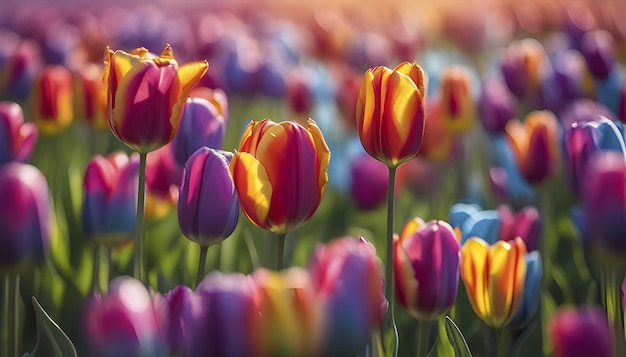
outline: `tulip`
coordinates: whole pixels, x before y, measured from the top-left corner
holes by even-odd
[[[129,157],[124,152],[114,152],[105,157],[98,155],[91,159],[86,170],[84,180],[84,200],[82,208],[82,226],[87,237],[100,244],[111,248],[130,241],[135,227],[135,218],[138,169],[138,156]]]
[[[536,202],[536,191],[521,174],[516,159],[515,153],[506,136],[494,136],[490,142],[489,151],[493,156],[494,166],[490,170],[490,181],[496,195],[500,196],[502,201],[509,202],[515,207],[521,207]]]
[[[145,217],[149,220],[157,220],[164,217],[178,201],[178,193],[182,178],[183,171],[183,167],[179,166],[173,155],[173,149],[172,142],[158,149],[149,153],[146,160],[146,192]]]
[[[497,212],[493,210],[483,210],[479,205],[459,203],[452,206],[450,210],[450,224],[455,228],[459,229],[461,234],[461,238],[460,242],[463,246],[467,240],[473,237],[480,238],[489,244],[495,244],[500,238],[500,231],[501,221]]]
[[[89,346],[93,356],[110,357],[116,356],[129,357],[167,356],[167,306],[160,295],[151,293],[140,281],[127,276],[123,276],[112,279],[108,292],[105,296],[94,295],[89,298],[83,310],[84,327],[86,332]]]
[[[11,162],[0,165],[0,271],[15,273],[19,273],[42,261],[50,243],[52,228],[52,211],[47,182],[43,174],[35,167],[25,163]]]
[[[571,102],[565,107],[563,111],[559,113],[559,120],[563,128],[568,128],[573,124],[579,122],[596,120],[600,117],[605,117],[614,121],[618,119],[612,111],[603,104],[594,100],[586,98],[582,98]]]
[[[219,242],[231,235],[237,225],[239,213],[239,207],[234,185],[229,173],[229,160],[225,153],[204,147],[199,149],[190,157],[185,168],[178,203],[178,215],[181,231],[186,237],[202,246],[208,246]]]
[[[383,281],[378,259],[374,246],[363,238],[359,240],[349,237],[334,240],[326,245],[317,248],[309,264],[309,269],[316,294],[317,301],[321,304],[322,334],[321,338],[322,350],[320,356],[350,356],[362,351],[370,340],[372,333],[381,327],[387,305],[382,290]]]
[[[614,39],[610,32],[603,30],[593,30],[586,33],[582,37],[580,47],[581,45],[581,51],[587,63],[590,73],[596,78],[602,80],[607,78],[615,65],[615,48]]]
[[[363,147],[371,156],[384,163],[390,168],[394,168],[416,156],[421,146],[424,133],[425,121],[425,94],[424,74],[421,67],[415,63],[403,62],[392,70],[383,66],[375,67],[368,70],[363,77],[357,102],[357,115],[356,120],[358,133]]]
[[[352,180],[350,191],[352,199],[356,202],[357,206],[365,210],[373,209],[381,205],[386,199],[388,184],[388,171],[385,165],[364,153],[355,158],[351,165],[350,171]]]
[[[299,116],[308,114],[313,106],[313,94],[304,71],[294,71],[287,79],[286,95],[291,111],[295,114]]]
[[[184,311],[189,305],[194,293],[192,289],[183,285],[179,285],[164,295],[168,307],[167,338],[170,355],[183,355],[186,349],[185,342],[185,333],[186,327],[184,321]]]
[[[258,348],[255,344],[255,337],[258,333],[259,319],[258,311],[255,305],[254,298],[255,290],[254,286],[245,275],[234,273],[227,274],[218,272],[214,272],[204,278],[190,299],[183,312],[185,346],[189,357],[214,356],[234,357],[245,356],[254,356]]]
[[[558,153],[557,137],[558,133],[558,122],[554,114],[548,111],[535,111],[528,114],[523,124],[517,120],[513,120],[508,123],[506,127],[506,134],[514,153],[518,168],[523,177],[530,183],[538,183],[544,180],[553,170]]]
[[[598,117],[596,120],[579,122],[573,124],[565,130],[562,140],[562,151],[564,158],[565,171],[568,184],[576,196],[580,198],[583,193],[585,174],[589,171],[590,158],[597,152],[601,150],[610,150],[620,152],[626,154],[626,146],[624,143],[624,128],[622,124],[613,122],[605,117]]]
[[[0,163],[5,163],[15,161],[24,162],[28,162],[35,146],[37,142],[38,134],[37,127],[31,122],[24,123],[24,115],[21,106],[14,102],[5,101],[7,102],[0,102]]]
[[[507,326],[515,316],[522,303],[524,294],[524,285],[527,268],[525,258],[526,248],[522,239],[518,238],[508,242],[499,241],[490,246],[483,240],[479,238],[469,238],[461,248],[461,277],[464,283],[470,303],[475,313],[488,325],[495,328],[502,328]]]
[[[541,260],[541,256],[538,251],[534,251],[526,254],[525,258],[527,269],[524,282],[524,295],[519,309],[511,322],[511,325],[518,328],[526,327],[534,317],[538,309],[541,290],[541,285],[543,274],[543,268]]]
[[[448,160],[452,155],[455,145],[456,136],[452,131],[448,129],[443,117],[443,110],[439,98],[435,98],[427,103],[428,120],[428,130],[425,131],[423,138],[422,145],[419,152],[421,157],[430,162],[442,162]]]
[[[542,220],[538,209],[531,206],[523,207],[514,215],[508,205],[500,205],[497,209],[500,222],[499,239],[505,241],[511,241],[518,237],[522,239],[526,245],[527,251],[531,252],[538,249],[540,243],[538,243],[542,229]]]
[[[40,133],[51,135],[57,134],[67,129],[73,120],[73,82],[71,73],[63,66],[58,65],[56,66],[48,66],[43,71],[34,81],[31,96],[31,104],[33,119],[38,128]]]
[[[512,43],[502,52],[500,66],[505,81],[511,92],[518,98],[523,98],[532,93],[538,90],[548,63],[544,49],[540,42],[535,39],[527,38]]]
[[[0,68],[0,97],[10,100],[20,102],[26,99],[30,92],[33,81],[37,74],[41,65],[41,55],[39,51],[39,47],[35,41],[31,40],[24,40],[17,46]]]
[[[316,349],[319,348],[320,321],[319,313],[315,304],[315,293],[309,274],[305,269],[292,267],[280,273],[264,269],[257,270],[250,276],[257,288],[256,299],[256,304],[261,317],[257,335],[257,344],[260,348],[259,356],[318,356]]]
[[[441,102],[442,118],[444,125],[448,130],[458,133],[468,131],[474,124],[475,120],[474,105],[471,90],[470,76],[469,72],[465,67],[452,67],[445,69],[440,80],[441,92]]]
[[[589,171],[585,177],[582,201],[584,216],[585,235],[583,239],[585,245],[591,249],[591,254],[604,263],[615,266],[623,266],[626,249],[626,164],[624,154],[615,152],[605,152],[597,154],[590,159]]]
[[[330,158],[330,152],[318,127],[314,121],[309,119],[306,128],[294,122],[275,123],[268,119],[259,122],[253,121],[248,125],[242,137],[238,151],[230,163],[230,169],[238,195],[241,208],[248,219],[259,227],[280,234],[286,234],[306,222],[313,214],[319,205],[328,180],[327,170]]]
[[[479,117],[485,130],[489,133],[495,135],[504,133],[506,125],[510,119],[514,118],[517,112],[518,103],[517,99],[509,90],[505,83],[495,79],[486,79],[481,86],[481,90],[478,104],[480,113]]]
[[[207,71],[208,62],[193,62],[179,67],[169,44],[158,57],[154,57],[144,48],[139,48],[129,53],[120,50],[113,52],[107,48],[105,52],[103,80],[107,86],[108,96],[108,118],[109,126],[116,137],[133,149],[141,153],[145,153],[158,149],[172,140],[178,130],[184,104],[193,87]]]
[[[459,279],[460,247],[454,230],[447,222],[434,220],[427,223],[418,218],[406,225],[400,237],[394,240],[394,247],[395,291],[399,304],[405,308],[412,316],[421,321],[431,321],[440,318],[454,305],[457,295]]]
[[[626,77],[622,82],[619,99],[618,102],[618,107],[617,116],[622,122],[626,122]]]
[[[215,149],[221,149],[226,128],[226,121],[214,104],[204,98],[190,97],[186,102],[179,130],[172,142],[172,149],[174,157],[179,166],[184,167],[187,161],[192,154],[202,147],[207,147]]]
[[[563,307],[556,312],[549,320],[549,332],[553,347],[553,357],[584,357],[588,356],[605,357],[615,357],[613,333],[609,325],[605,314],[600,308],[592,307],[588,307],[576,309],[569,307]]]
[[[106,87],[101,81],[102,67],[95,64],[89,64],[78,70],[74,75],[74,114],[76,118],[81,118],[85,120],[96,129],[101,130],[108,129],[107,112],[107,92]]]

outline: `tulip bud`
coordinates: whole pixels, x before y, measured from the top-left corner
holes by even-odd
[[[182,233],[189,239],[203,246],[208,246],[219,242],[230,236],[236,227],[239,215],[239,207],[234,185],[229,173],[229,160],[222,152],[204,147],[197,150],[189,159],[185,168],[178,203],[178,218]]]
[[[367,210],[376,208],[384,202],[387,196],[388,182],[388,170],[385,165],[364,153],[354,159],[351,165],[351,188],[350,192],[352,198],[360,208]]]
[[[29,40],[24,40],[17,46],[0,68],[0,97],[10,100],[20,102],[24,101],[31,91],[33,81],[37,74],[41,65],[41,55],[39,51],[39,47],[35,41]]]
[[[511,92],[518,98],[522,98],[530,94],[538,89],[544,74],[548,61],[543,46],[536,39],[526,38],[512,43],[501,53],[501,70],[505,81]]]
[[[422,144],[425,124],[425,85],[423,69],[415,63],[404,62],[392,70],[383,66],[371,68],[364,74],[357,102],[357,115],[356,120],[359,137],[366,152],[389,167],[394,168],[416,156]]]
[[[565,307],[558,310],[549,320],[549,332],[552,343],[554,357],[585,357],[589,356],[600,357],[611,357],[615,356],[614,345],[613,339],[614,334],[610,327],[603,309],[592,307],[581,308],[577,310],[570,307]]]
[[[444,315],[454,304],[456,300],[459,280],[460,248],[455,232],[449,224],[443,221],[432,221],[425,223],[418,218],[406,225],[401,236],[394,239],[393,247],[394,251],[395,290],[398,301],[412,316],[421,321],[430,321],[435,320]]]
[[[207,71],[208,62],[193,62],[179,67],[169,44],[158,57],[152,57],[146,48],[140,48],[128,53],[120,50],[113,52],[107,48],[105,52],[103,80],[107,86],[108,96],[108,120],[110,129],[121,141],[138,152],[145,153],[156,150],[171,141],[177,132],[182,114],[183,106],[193,87]]]
[[[294,71],[288,78],[286,92],[288,102],[292,112],[298,116],[303,116],[307,117],[313,106],[313,96],[311,88],[310,89],[308,79],[303,71]]]
[[[65,130],[72,122],[74,117],[73,110],[73,83],[72,76],[68,69],[62,66],[58,65],[56,66],[49,66],[44,69],[40,76],[35,79],[32,91],[31,104],[33,120],[41,133],[50,135],[57,134]]]
[[[105,157],[98,155],[91,159],[87,167],[84,179],[84,200],[82,208],[82,226],[87,237],[108,247],[113,247],[130,241],[135,227],[136,199],[137,199],[138,157],[134,156],[130,158],[123,152],[115,152]]]
[[[470,303],[475,313],[488,325],[495,328],[502,328],[509,324],[520,308],[524,294],[524,285],[527,268],[525,258],[526,248],[522,239],[518,238],[508,242],[499,241],[490,246],[480,238],[469,238],[461,248],[461,277],[464,283]]]
[[[47,182],[43,175],[36,167],[26,164],[15,162],[0,165],[0,271],[19,272],[25,271],[29,267],[42,261],[49,245],[52,226],[52,211]]]
[[[107,357],[111,356],[136,357],[166,357],[168,349],[166,345],[167,327],[167,305],[162,301],[163,297],[157,294],[153,294],[139,281],[131,277],[123,276],[112,279],[110,283],[108,293],[104,296],[94,295],[89,298],[83,310],[84,325],[87,336],[89,346],[93,356]]]
[[[259,122],[253,120],[245,130],[238,150],[230,163],[230,169],[238,195],[241,208],[248,219],[257,226],[276,233],[286,234],[306,222],[314,213],[319,205],[328,180],[327,170],[330,158],[330,152],[321,132],[315,122],[309,118],[306,128],[294,122],[273,123],[269,118]]]
[[[214,149],[221,149],[226,128],[226,121],[214,104],[203,98],[194,98],[190,97],[185,103],[179,130],[172,142],[172,151],[178,165],[184,167],[187,161],[192,154],[202,147],[208,147]]]
[[[24,123],[24,115],[22,109],[18,103],[8,102],[0,102],[0,163],[5,163],[13,161],[28,162],[35,146],[37,142],[38,134],[37,127],[31,122]]]

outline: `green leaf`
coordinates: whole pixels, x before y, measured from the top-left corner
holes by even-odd
[[[454,350],[454,355],[457,357],[471,357],[472,355],[470,350],[463,335],[460,330],[457,326],[452,319],[447,316],[445,318],[445,331],[450,344]]]
[[[33,357],[43,356],[66,357],[77,357],[76,351],[71,341],[58,325],[54,322],[41,306],[35,297],[32,297],[33,305],[35,310],[37,321],[37,343],[33,352],[29,355]]]
[[[440,318],[438,322],[438,330],[436,346],[436,356],[455,356],[455,350],[449,335],[447,332],[447,328],[445,318]]]
[[[390,357],[396,357],[398,354],[398,345],[399,345],[398,341],[399,337],[398,336],[398,332],[396,324],[394,320],[392,320],[391,327],[385,332],[384,341],[384,346],[385,356]]]

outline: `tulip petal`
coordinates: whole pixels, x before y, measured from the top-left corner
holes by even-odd
[[[180,97],[188,97],[192,89],[203,76],[204,76],[208,69],[209,65],[207,61],[198,61],[196,62],[186,63],[178,68],[178,78],[180,79],[181,87],[181,92]]]
[[[237,152],[231,160],[230,165],[231,174],[237,191],[244,214],[255,224],[263,228],[267,228],[267,219],[273,192],[272,185],[268,178],[268,173],[258,160],[251,154],[244,152]]]
[[[461,250],[461,274],[468,294],[468,298],[473,308],[481,318],[491,315],[491,306],[487,296],[488,272],[489,267],[488,262],[489,248],[486,242],[478,238],[471,238],[466,241]]]

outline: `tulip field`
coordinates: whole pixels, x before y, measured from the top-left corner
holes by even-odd
[[[165,1],[3,0],[0,9],[0,357],[205,357],[407,357],[550,357],[626,357],[626,33],[626,1],[558,0],[387,1]]]

